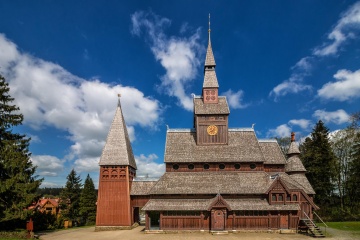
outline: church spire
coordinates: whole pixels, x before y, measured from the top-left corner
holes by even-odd
[[[210,24],[210,13],[209,15],[209,21],[208,38],[208,46],[206,56],[204,70],[206,70],[208,68],[212,68],[216,66],[216,65],[212,49],[211,43],[211,39],[210,35],[211,31]]]
[[[215,67],[216,66],[214,57],[211,44],[210,31],[211,33],[210,22],[210,15],[209,13],[209,17],[208,42],[208,47],[207,49],[205,62],[204,69],[203,93],[202,94],[204,103],[218,103],[218,87],[219,89],[218,81],[216,76]]]
[[[133,153],[127,129],[124,118],[122,112],[120,101],[120,94],[118,94],[118,102],[116,110],[106,141],[105,145],[103,149],[99,164],[100,165],[111,165],[116,166],[114,165],[130,166],[136,169],[136,164]]]

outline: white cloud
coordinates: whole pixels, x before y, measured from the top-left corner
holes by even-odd
[[[175,96],[178,100],[180,106],[189,111],[193,111],[193,102],[190,94],[186,94],[186,86],[197,77],[197,69],[200,64],[199,57],[203,51],[203,47],[199,43],[200,32],[199,29],[191,36],[182,38],[173,36],[171,37],[166,36],[163,29],[172,23],[169,19],[161,17],[151,12],[136,11],[131,17],[132,23],[131,31],[135,36],[140,36],[143,28],[147,38],[150,42],[150,47],[155,57],[161,64],[165,68],[166,72],[161,78],[161,88],[170,96]]]
[[[326,56],[336,54],[339,50],[342,45],[349,39],[354,38],[355,34],[352,30],[359,29],[360,27],[360,2],[358,2],[353,5],[344,13],[343,13],[341,17],[336,25],[328,35],[327,38],[331,42],[325,43],[321,46],[314,49],[313,54],[319,56]]]
[[[313,58],[311,57],[305,57],[301,59],[290,69],[296,70],[308,72],[312,69],[312,62]]]
[[[289,79],[285,81],[273,88],[269,95],[270,97],[274,97],[275,101],[280,97],[293,93],[295,94],[306,90],[310,90],[313,88],[311,86],[303,83],[303,79],[309,75],[313,67],[313,63],[320,58],[335,54],[337,54],[341,46],[350,38],[354,38],[356,34],[353,30],[357,30],[360,29],[360,2],[358,2],[353,5],[344,13],[342,15],[335,26],[328,35],[329,42],[323,44],[319,47],[315,48],[312,53],[312,56],[308,56],[301,59],[291,68],[293,72],[292,73]],[[327,92],[323,95],[327,95],[338,94],[334,93]],[[331,85],[324,85],[323,88],[326,86],[330,89]],[[318,91],[326,91],[322,89]]]
[[[59,172],[63,171],[64,166],[64,162],[56,157],[48,155],[34,155],[30,158],[34,166],[37,166],[37,173],[41,176],[57,176]]]
[[[165,170],[165,164],[163,163],[158,163],[154,161],[159,157],[155,154],[151,154],[147,156],[146,156],[142,154],[139,156],[135,156],[135,158],[137,166],[137,177],[143,177],[158,178],[164,174]]]
[[[280,125],[274,129],[270,129],[267,134],[268,137],[290,137],[291,135],[291,129],[287,124],[284,124]]]
[[[290,120],[289,123],[291,125],[295,125],[299,126],[303,129],[308,129],[308,128],[311,123],[311,121],[306,119],[292,119],[294,120]]]
[[[350,115],[346,113],[343,109],[339,109],[339,110],[331,112],[328,112],[324,110],[316,110],[313,115],[313,116],[326,123],[332,123],[330,122],[337,124],[342,124],[350,121]]]
[[[35,129],[40,129],[52,126],[67,132],[73,144],[66,159],[74,163],[76,168],[80,170],[94,170],[94,158],[99,157],[117,106],[117,93],[121,94],[122,107],[130,138],[135,140],[135,125],[152,129],[156,129],[162,109],[158,101],[146,96],[136,88],[120,85],[111,85],[95,79],[91,80],[82,79],[70,73],[58,65],[20,52],[14,43],[6,39],[4,35],[0,35],[0,61],[1,72],[9,82],[11,96],[15,98],[15,103],[20,109],[24,116],[24,123]],[[50,176],[57,172],[44,169],[43,164],[39,164],[39,170],[40,176]],[[38,163],[46,157],[43,156],[33,156],[34,162]],[[61,163],[55,157],[47,156],[51,163]]]
[[[338,71],[333,77],[338,80],[335,82],[329,82],[322,86],[322,88],[318,90],[318,96],[323,99],[326,99],[342,101],[348,101],[360,97],[360,70],[353,72],[344,69]]]
[[[228,103],[231,108],[236,109],[246,108],[249,105],[241,103],[243,102],[243,98],[244,92],[241,90],[234,92],[230,89],[229,90],[221,94],[224,95],[228,98],[227,99]]]
[[[298,93],[306,90],[310,91],[313,88],[309,85],[303,84],[302,81],[304,75],[294,73],[289,79],[285,81],[273,88],[273,89],[268,96],[273,97],[276,101],[279,97],[284,96],[291,93]]]

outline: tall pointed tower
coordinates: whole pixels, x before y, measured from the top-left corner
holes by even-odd
[[[196,139],[197,145],[207,145],[228,144],[228,116],[230,112],[227,102],[226,97],[222,96],[218,96],[218,87],[219,89],[218,81],[216,76],[215,67],[216,66],[211,44],[210,31],[211,33],[210,24],[210,14],[209,17],[208,46],[205,60],[204,71],[204,79],[201,97],[194,97],[194,127],[196,130]]]
[[[119,94],[119,99],[114,118],[111,125],[107,138],[106,143],[103,149],[99,164],[100,166],[98,193],[96,224],[96,230],[121,229],[130,228],[134,222],[133,213],[130,202],[130,192],[133,179],[136,174],[136,164],[126,126],[122,112]]]

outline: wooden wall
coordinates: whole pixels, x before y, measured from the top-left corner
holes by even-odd
[[[244,163],[236,163],[216,162],[217,163],[205,162],[207,163],[166,163],[166,172],[189,172],[216,171],[263,171],[264,167],[263,168],[263,163],[252,163],[248,162]],[[224,169],[220,169],[219,165],[224,163],[225,167]],[[194,165],[194,169],[189,169],[189,164],[193,164]],[[209,164],[209,169],[205,169],[204,166],[205,164]],[[240,164],[240,168],[238,169],[235,168],[235,164]],[[175,165],[175,164],[179,166],[179,167],[176,171],[173,166]],[[251,168],[250,164],[255,164],[255,168]]]
[[[132,216],[132,212],[130,206],[130,186],[132,182],[132,177],[130,177],[134,171],[127,166],[116,166],[108,167],[101,166],[100,171],[97,206],[96,226],[131,226],[133,217]]]

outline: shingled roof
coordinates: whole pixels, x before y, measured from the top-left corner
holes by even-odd
[[[153,187],[150,192],[150,194],[218,194],[216,193],[225,194],[261,194],[265,193],[273,181],[266,172],[225,172],[166,172]]]
[[[167,131],[166,145],[165,150],[165,157],[164,161],[167,163],[174,162],[172,163],[187,162],[264,162],[265,160],[254,131],[251,127],[246,129],[229,129],[228,136],[228,145],[208,145],[202,146],[196,144],[196,134],[194,131],[172,130],[171,129]]]
[[[260,139],[259,142],[260,147],[264,155],[265,159],[264,165],[265,164],[285,164],[286,162],[286,160],[276,140],[274,139],[266,140]]]
[[[204,77],[203,88],[217,88],[219,87],[217,78],[216,73],[214,68],[212,69],[205,69]]]
[[[134,196],[135,195],[149,195],[149,193],[151,189],[157,182],[158,181],[133,181],[132,183],[130,195]]]
[[[126,126],[124,118],[122,112],[120,101],[119,99],[115,114],[107,137],[105,145],[103,149],[99,164],[100,165],[128,165],[136,169],[136,164]]]
[[[216,197],[215,198],[205,199],[150,199],[147,204],[141,209],[147,211],[204,211],[208,210],[210,205]],[[275,205],[270,205],[266,199],[229,199],[223,198],[228,204],[232,210],[300,210],[299,204]]]
[[[218,104],[204,104],[203,99],[199,97],[195,97],[194,100],[194,112],[196,115],[200,115],[219,114],[229,114],[230,112],[226,98],[227,97],[221,96],[219,96],[218,99]]]
[[[300,188],[301,189],[302,189],[308,194],[315,194],[315,192],[307,178],[304,173],[300,173],[298,174],[294,174],[290,175],[284,174],[285,176],[289,176],[288,177],[296,182]]]
[[[293,155],[287,159],[287,164],[285,166],[285,172],[289,173],[292,172],[301,172],[305,173],[306,171],[306,169],[302,163],[298,155]]]

